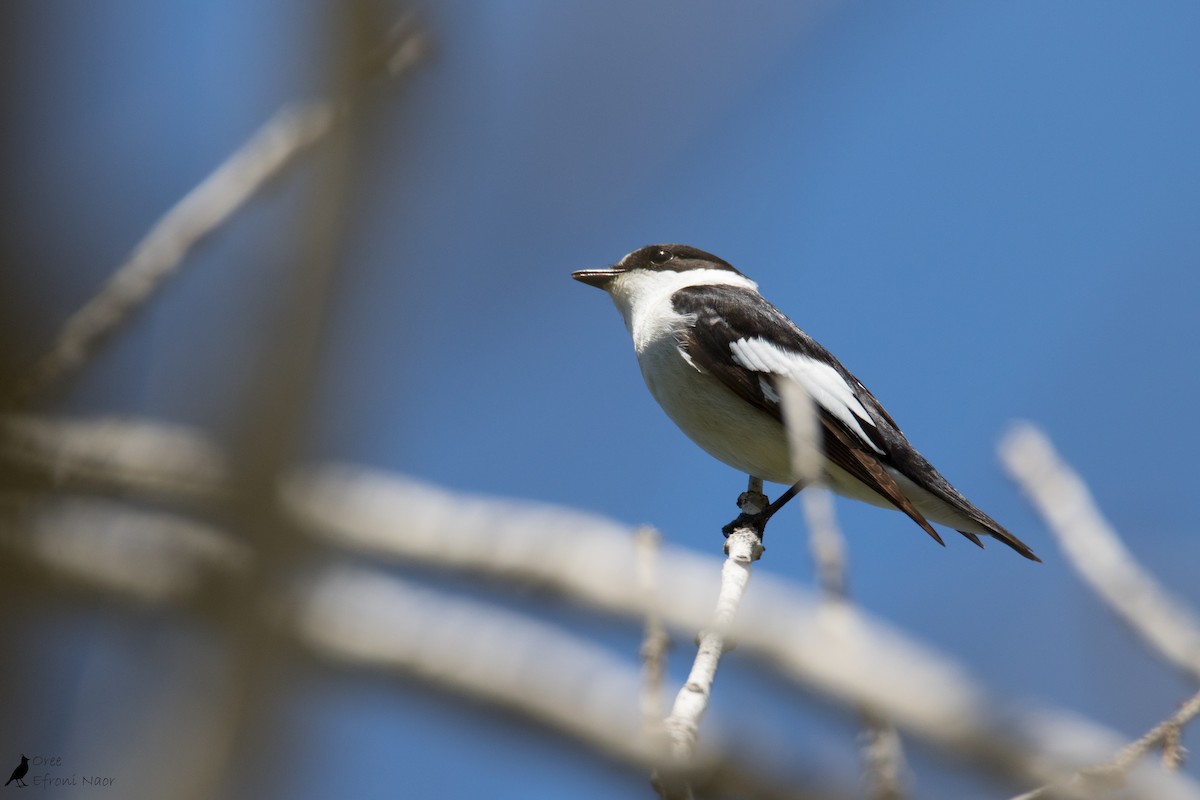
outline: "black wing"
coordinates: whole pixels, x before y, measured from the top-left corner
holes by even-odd
[[[676,312],[694,317],[695,322],[684,331],[680,344],[691,359],[746,401],[782,422],[782,412],[770,363],[758,363],[751,369],[730,344],[743,343],[743,348],[758,348],[766,358],[791,358],[790,366],[798,366],[808,379],[800,381],[814,398],[823,433],[825,457],[910,517],[939,543],[943,541],[925,517],[913,505],[884,467],[891,467],[983,527],[1025,557],[1037,560],[1030,549],[963,497],[906,439],[893,419],[870,392],[834,356],[755,291],[726,285],[685,287],[671,297]],[[958,531],[981,547],[977,534]],[[763,378],[772,391],[764,389]]]

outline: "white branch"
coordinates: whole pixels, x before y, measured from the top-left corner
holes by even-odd
[[[323,571],[300,590],[296,629],[305,641],[329,655],[342,660],[401,669],[430,682],[511,708],[569,733],[627,762],[651,764],[654,751],[643,731],[636,703],[640,679],[636,670],[601,647],[571,635],[553,626],[489,605],[414,586],[383,574],[360,569],[341,568]]]
[[[1000,456],[1010,474],[1033,504],[1059,543],[1068,562],[1100,598],[1144,640],[1169,662],[1195,679],[1200,679],[1200,621],[1187,606],[1167,593],[1137,562],[1099,510],[1085,484],[1057,454],[1046,436],[1031,424],[1016,425],[1000,443]]]
[[[849,604],[845,540],[837,524],[831,491],[825,486],[823,442],[817,407],[808,391],[795,380],[782,380],[779,386],[792,463],[796,478],[807,486],[800,496],[808,530],[810,549],[825,603],[823,610],[831,626],[839,624],[841,610]],[[899,733],[887,718],[867,708],[859,708],[859,714],[864,724],[862,752],[870,799],[875,800],[903,800],[906,765]]]
[[[669,638],[658,609],[659,605],[658,557],[662,538],[657,530],[648,526],[643,526],[635,533],[637,578],[644,609],[644,635],[641,651],[643,666],[643,677],[640,703],[645,731],[653,739],[662,737],[665,714],[663,691],[667,649]]]
[[[906,732],[958,756],[1046,783],[1103,761],[1122,746],[1121,738],[1075,717],[1047,710],[1037,711],[987,694],[950,661],[896,633],[884,624],[848,609],[835,624],[805,592],[768,574],[759,576],[755,592],[745,598],[734,632],[743,653],[768,659],[794,681],[855,708],[869,708],[887,716]],[[427,485],[353,468],[328,467],[293,473],[283,485],[283,505],[304,527],[330,541],[389,558],[490,575],[502,580],[548,587],[610,612],[641,620],[646,608],[629,565],[636,562],[631,531],[599,517],[544,506],[455,495]],[[662,620],[675,630],[694,631],[709,623],[711,590],[719,571],[713,559],[665,546],[658,561]],[[103,584],[108,564],[121,565],[122,559],[97,558],[96,521],[103,518],[91,507],[73,516],[71,544],[51,546],[44,563],[90,580],[94,568]],[[1130,796],[1196,798],[1200,792],[1185,776],[1165,776],[1151,765],[1142,764],[1130,775]],[[105,530],[131,544],[130,555],[149,558],[155,538],[138,539],[140,528],[122,517]],[[110,584],[113,588],[157,571],[158,567],[142,569],[131,559]],[[78,571],[55,558],[65,548],[79,554]],[[29,548],[28,541],[6,535],[9,546]],[[102,453],[88,453],[99,470],[104,464]],[[220,569],[224,556],[206,562]]]
[[[790,455],[795,479],[806,486],[800,497],[808,528],[810,548],[820,583],[828,601],[836,604],[847,600],[844,539],[835,521],[832,498],[825,484],[823,442],[817,408],[807,390],[795,380],[781,380],[778,386],[788,438]]]
[[[25,415],[0,416],[0,460],[19,468],[47,476],[57,488],[67,485],[102,488],[206,500],[220,498],[228,489],[229,470],[224,456],[212,442],[190,428],[145,420],[125,418],[80,419]]]
[[[295,585],[288,628],[317,652],[348,665],[398,671],[448,691],[497,706],[567,734],[639,771],[657,763],[661,753],[660,741],[645,731],[636,698],[641,677],[634,667],[605,648],[561,628],[482,602],[419,586],[373,569],[327,566]],[[758,772],[739,771],[716,742],[709,741],[697,749],[691,763],[704,772],[706,779],[730,786],[746,796],[842,797],[836,790],[800,784],[783,776],[796,774],[795,765],[756,764]]]
[[[5,559],[26,558],[52,573],[72,578],[80,584],[104,589],[145,602],[172,602],[188,599],[211,578],[229,579],[246,573],[251,563],[251,551],[223,530],[169,513],[138,510],[117,502],[91,499],[58,499],[34,500],[22,495],[0,495],[0,511],[4,512],[0,529],[0,545],[6,550]]]
[[[725,550],[727,557],[722,567],[719,593],[711,621],[699,637],[697,653],[687,679],[677,695],[672,711],[663,724],[670,740],[671,758],[666,768],[667,774],[655,774],[656,786],[664,798],[689,798],[693,795],[685,773],[691,769],[699,733],[699,726],[707,710],[719,663],[726,649],[726,640],[749,582],[752,562],[758,560],[763,551],[760,532],[747,527],[735,529],[726,539]],[[751,477],[748,490],[739,497],[739,506],[743,514],[760,513],[766,507],[766,499],[761,490],[761,481]]]
[[[672,754],[677,762],[686,762],[691,758],[698,736],[699,724],[707,709],[720,660],[725,650],[726,638],[735,618],[750,578],[752,562],[757,559],[762,548],[758,536],[751,531],[739,530],[731,534],[727,540],[728,555],[722,568],[720,590],[712,620],[708,628],[701,634],[697,654],[687,680],[677,696],[666,726],[672,741]]]
[[[905,796],[904,786],[908,779],[906,762],[899,733],[888,720],[872,715],[868,712],[864,714],[864,725],[862,750],[868,781],[868,797],[872,800],[902,800]]]
[[[1124,781],[1124,775],[1154,748],[1161,748],[1163,752],[1162,763],[1168,769],[1178,769],[1182,764],[1185,753],[1180,741],[1183,729],[1200,714],[1200,691],[1188,699],[1177,712],[1125,747],[1114,757],[1108,761],[1082,770],[1061,784],[1040,787],[1017,797],[1012,800],[1036,800],[1053,797],[1067,786],[1074,792],[1083,794],[1099,792],[1105,787],[1120,786]]]
[[[755,591],[744,599],[733,633],[742,651],[767,659],[793,680],[853,708],[867,707],[887,717],[904,731],[959,757],[1042,784],[1064,777],[1086,765],[1100,762],[1122,745],[1120,736],[1074,715],[1030,707],[990,695],[953,662],[866,615],[848,609],[833,626],[809,594],[768,574],[757,577]],[[495,578],[552,588],[601,609],[637,620],[643,615],[633,574],[633,532],[601,517],[551,507],[456,494],[415,481],[349,467],[326,467],[295,472],[282,486],[284,506],[304,527],[326,540],[383,557],[491,575]],[[718,568],[713,560],[678,548],[664,547],[660,559],[663,620],[675,630],[694,631],[709,624],[707,607]],[[1200,789],[1185,777],[1142,768],[1131,774],[1130,796],[1200,799]]]

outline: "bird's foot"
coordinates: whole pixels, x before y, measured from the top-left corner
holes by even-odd
[[[756,484],[752,482],[750,489],[739,496],[738,505],[741,512],[737,518],[722,528],[723,533],[727,539],[737,529],[751,529],[762,539],[767,521],[803,488],[803,482],[798,482],[785,491],[772,503],[766,495],[761,492],[761,480]]]
[[[750,529],[762,537],[766,524],[774,512],[769,503],[767,496],[760,491],[751,490],[741,493],[737,504],[741,512],[735,519],[721,529],[726,538],[739,529]]]
[[[723,535],[727,538],[738,529],[750,529],[757,533],[761,539],[767,521],[770,519],[764,512],[754,514],[747,514],[743,513],[722,528]]]

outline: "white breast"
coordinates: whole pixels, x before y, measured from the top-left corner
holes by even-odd
[[[757,284],[741,275],[722,270],[695,270],[683,272],[639,272],[618,276],[610,291],[630,331],[645,382],[654,398],[682,431],[709,454],[740,471],[771,481],[790,483],[790,466],[784,427],[770,415],[751,406],[715,378],[697,367],[680,347],[677,335],[691,320],[676,313],[671,304],[671,294],[690,285],[725,284],[755,289]]]
[[[672,334],[646,339],[637,355],[644,379],[651,393],[667,414],[684,433],[709,454],[741,472],[774,482],[791,483],[791,469],[786,436],[782,425],[771,416],[747,403],[715,378],[697,368],[680,348]]]

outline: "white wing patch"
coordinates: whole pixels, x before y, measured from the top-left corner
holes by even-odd
[[[776,374],[789,377],[805,388],[816,402],[860,437],[863,443],[879,453],[884,453],[873,442],[862,427],[863,423],[876,427],[870,416],[850,386],[832,366],[778,346],[761,338],[742,338],[730,344],[733,360],[742,367],[757,372]],[[763,377],[759,382],[769,400],[778,401],[778,393],[768,389],[770,383]]]

